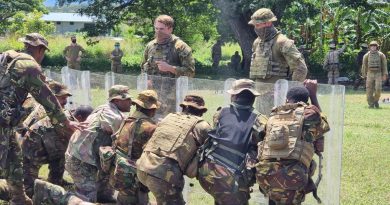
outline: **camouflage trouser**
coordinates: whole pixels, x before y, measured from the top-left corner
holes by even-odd
[[[114,63],[113,61],[111,64],[111,71],[115,73],[121,73],[123,72],[122,68],[122,64],[119,62],[120,63],[116,62]]]
[[[338,84],[337,79],[340,75],[340,73],[338,69],[332,71],[328,71],[328,75],[327,73],[328,79],[328,84],[333,84],[337,85]]]
[[[206,192],[213,196],[216,205],[247,205],[250,197],[249,192],[249,188],[246,184],[244,179],[242,176],[233,174],[232,172],[225,167],[218,164],[207,158],[203,164],[201,164],[198,173],[198,179],[201,185]]]
[[[148,194],[148,189],[145,187],[137,190],[132,190],[128,189],[118,190],[117,203],[117,205],[147,205],[149,201]],[[139,184],[140,186],[144,186],[140,183]]]
[[[257,171],[256,175],[257,181],[262,192],[269,196],[269,198],[279,205],[293,205],[300,204],[304,201],[305,193],[304,189],[308,183],[309,178],[308,169],[301,163],[296,161],[280,162],[264,162],[262,161],[257,164]]]
[[[382,73],[380,72],[370,72],[370,70],[367,74],[366,85],[366,89],[367,101],[370,106],[372,106],[379,101],[381,95],[382,85]]]
[[[0,173],[1,177],[6,179],[9,192],[11,195],[11,204],[18,204],[23,205],[30,204],[29,199],[25,193],[23,182],[23,173],[22,156],[22,152],[20,146],[15,137],[15,132],[13,128],[6,128],[0,127]]]
[[[98,170],[95,166],[85,163],[78,159],[72,156],[66,155],[65,158],[65,167],[68,172],[71,176],[75,185],[76,195],[82,199],[89,202],[94,202],[109,199],[111,199],[113,195],[113,191],[112,187],[108,184],[109,175],[105,174],[101,171]]]
[[[80,61],[68,61],[67,63],[67,67],[71,69],[80,70]]]
[[[183,180],[181,185],[179,186],[171,184],[161,179],[148,174],[142,171],[138,170],[137,171],[137,175],[141,183],[143,184],[152,192],[156,199],[157,203],[157,205],[182,205],[186,204],[183,198],[182,192],[184,188],[184,180]]]

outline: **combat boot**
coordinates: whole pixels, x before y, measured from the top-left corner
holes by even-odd
[[[34,204],[38,205],[42,204],[53,205],[65,205],[67,200],[66,199],[67,195],[65,190],[61,187],[38,179],[36,179],[34,183],[34,193],[33,200]]]
[[[375,108],[379,108],[379,104],[377,100],[375,103],[374,101],[374,106]]]

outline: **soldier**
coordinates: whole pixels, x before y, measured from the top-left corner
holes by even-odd
[[[369,43],[370,48],[369,52],[364,55],[363,59],[362,70],[361,72],[363,77],[366,78],[366,90],[367,100],[370,108],[379,108],[379,104],[378,102],[380,98],[382,86],[382,80],[386,81],[388,76],[387,63],[386,57],[383,53],[379,51],[379,45],[377,41],[373,41]]]
[[[146,73],[149,75],[154,75],[173,78],[183,76],[193,77],[195,74],[195,62],[192,56],[192,49],[178,37],[172,34],[174,25],[174,21],[172,17],[165,15],[160,15],[154,20],[155,39],[148,43],[145,49],[143,62],[141,64],[141,72]],[[162,103],[162,107],[159,109],[158,116],[167,114],[171,112],[175,112],[176,110],[175,81],[163,81],[163,79],[156,79],[152,82],[148,82],[152,85],[151,89],[156,90],[159,96],[163,96],[166,98],[161,99]]]
[[[197,149],[204,142],[207,137],[207,133],[211,128],[209,124],[200,117],[208,110],[204,107],[205,103],[202,97],[194,95],[187,95],[184,100],[180,105],[183,109],[181,113],[171,113],[162,120],[158,125],[150,140],[148,142],[141,156],[136,162],[137,168],[137,175],[141,183],[145,185],[154,195],[158,204],[185,204],[182,193],[184,186],[184,174],[192,178],[196,176],[198,160],[195,156]]]
[[[358,66],[358,68],[356,74],[354,85],[354,90],[357,90],[360,85],[361,84],[363,80],[361,74],[361,69],[363,61],[364,54],[365,55],[368,51],[368,45],[366,43],[362,43],[361,45],[361,49],[358,53],[356,59],[356,63]]]
[[[29,33],[22,40],[25,45],[25,51],[19,53],[15,51],[11,50],[5,52],[1,55],[0,76],[0,157],[0,175],[7,180],[7,184],[11,197],[10,205],[24,205],[32,204],[30,198],[26,196],[23,183],[22,154],[20,146],[17,141],[15,135],[16,127],[24,116],[24,111],[22,107],[23,102],[29,93],[44,107],[53,124],[62,123],[71,130],[83,128],[76,123],[69,121],[66,117],[62,109],[55,96],[44,82],[45,78],[39,64],[43,60],[45,51],[48,49],[48,42],[44,37],[37,33]]]
[[[76,131],[71,137],[65,156],[65,168],[71,176],[75,185],[76,195],[86,201],[93,202],[111,202],[116,201],[112,199],[113,189],[108,184],[108,175],[102,172],[101,169],[99,154],[99,147],[112,145],[111,135],[118,130],[124,118],[123,112],[130,112],[131,100],[128,90],[128,87],[123,85],[114,85],[109,90],[109,94],[108,103],[100,106],[94,110],[92,114],[86,119],[87,129],[80,131]]]
[[[308,71],[306,65],[302,56],[294,44],[294,41],[289,39],[284,35],[282,34],[274,27],[273,22],[277,20],[276,16],[274,15],[272,11],[266,8],[261,8],[252,15],[249,24],[253,25],[258,38],[253,43],[252,53],[253,51],[250,69],[250,79],[251,79],[257,82],[269,83],[273,83],[280,79],[287,79],[290,75],[293,81],[303,81],[306,77]]]
[[[286,104],[273,108],[266,126],[266,135],[263,141],[259,145],[258,158],[259,162],[256,166],[257,170],[256,177],[261,191],[271,199],[270,204],[301,204],[304,200],[305,193],[309,193],[313,190],[313,195],[319,200],[316,194],[316,186],[311,178],[314,173],[316,165],[313,160],[313,156],[315,152],[319,154],[323,151],[323,134],[330,130],[325,117],[322,115],[321,110],[316,97],[317,84],[316,80],[305,80],[304,86],[293,87],[288,91]],[[309,97],[311,101],[312,105],[307,104]]]
[[[65,157],[65,151],[70,137],[74,131],[68,129],[61,124],[57,124],[53,125],[50,120],[45,111],[41,105],[37,105],[32,112],[23,123],[26,127],[27,131],[22,140],[23,161],[24,179],[24,183],[27,195],[31,197],[33,193],[34,180],[38,178],[39,170],[43,164],[49,163],[49,172],[48,181],[55,184],[64,186],[70,184],[63,180]],[[63,110],[67,117],[71,121],[77,121],[69,110],[63,109],[67,102],[67,98],[71,95],[65,86],[55,81],[52,81],[48,83],[51,90],[55,95]]]
[[[141,156],[144,146],[151,137],[156,128],[156,124],[152,119],[156,113],[156,109],[160,108],[160,103],[156,92],[152,90],[145,90],[140,93],[133,103],[136,107],[136,111],[131,116],[126,119],[119,130],[114,136],[114,141],[113,146],[116,153],[115,168],[111,170],[110,180],[110,184],[118,191],[117,202],[118,205],[125,205],[129,204],[134,205],[148,205],[148,190],[144,185],[140,183],[136,175],[135,161]]]
[[[211,51],[213,63],[212,64],[212,68],[217,68],[221,59],[222,55],[221,44],[221,40],[217,40],[217,41],[212,47]]]
[[[87,105],[82,105],[78,107],[77,107],[73,114],[75,118],[76,118],[78,122],[84,122],[87,118],[93,111],[93,108],[91,106]]]
[[[339,44],[343,44],[342,48],[336,50],[336,45],[333,43],[332,43],[329,45],[330,49],[329,53],[326,55],[323,66],[324,70],[328,71],[328,84],[338,84],[337,79],[339,77],[340,73],[340,65],[339,58],[346,48],[346,44],[342,43]]]
[[[222,108],[214,116],[214,130],[209,133],[210,138],[203,148],[203,152],[205,156],[200,165],[198,177],[200,184],[207,192],[213,196],[216,205],[247,205],[250,197],[249,189],[255,182],[255,172],[254,165],[257,163],[252,163],[252,166],[246,163],[249,158],[256,161],[257,143],[261,141],[265,134],[266,117],[255,110],[253,106],[256,97],[260,95],[255,89],[255,85],[254,81],[247,79],[242,79],[234,81],[232,89],[227,92],[231,95],[231,104],[227,107]]]
[[[77,40],[75,36],[72,36],[71,39],[71,44],[64,49],[63,54],[65,57],[67,61],[67,67],[73,69],[80,70],[81,54],[80,52],[85,53],[85,50],[81,45],[77,44],[76,40]]]
[[[123,56],[123,52],[120,48],[120,43],[118,42],[115,43],[115,47],[114,49],[111,53],[110,58],[112,62],[111,63],[111,71],[115,73],[122,73],[122,67],[121,60]]]
[[[241,60],[241,56],[240,56],[238,51],[235,51],[235,54],[231,56],[231,58],[230,67],[234,69],[234,70],[238,70],[238,69],[240,66]]]

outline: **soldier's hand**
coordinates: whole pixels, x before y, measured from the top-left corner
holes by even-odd
[[[388,77],[389,76],[385,74],[385,75],[382,76],[382,80],[385,81],[386,81]]]
[[[317,91],[317,80],[306,79],[304,82],[304,86],[306,87],[309,92],[309,95],[312,96],[316,95]]]
[[[323,152],[324,150],[324,138],[322,138],[324,137],[320,138],[315,141],[314,140],[314,144],[315,152]]]
[[[170,72],[174,74],[176,73],[176,72],[175,68],[164,61],[155,61],[160,71],[165,72]]]
[[[80,124],[80,123],[68,120],[67,119],[64,123],[65,126],[69,129],[73,131],[80,130],[87,128],[86,124]]]

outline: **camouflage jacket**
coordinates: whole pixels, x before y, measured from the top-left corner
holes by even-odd
[[[342,48],[335,50],[333,50],[329,51],[325,58],[323,66],[323,69],[329,71],[333,69],[339,69],[340,59],[339,59],[341,54],[343,53],[346,48],[346,47],[345,43]]]
[[[21,59],[19,60],[15,60],[12,65],[8,68],[5,75],[10,75],[10,82],[9,86],[3,87],[0,90],[0,113],[6,110],[2,109],[15,109],[19,112],[24,111],[21,108],[29,92],[36,100],[36,101],[42,105],[46,111],[47,115],[50,117],[53,124],[58,124],[58,123],[66,120],[66,117],[62,110],[61,106],[58,102],[55,96],[45,82],[45,77],[42,72],[40,65],[29,55],[25,53],[21,53],[11,50],[4,53],[6,55],[11,59]],[[19,113],[18,116],[22,114]]]
[[[155,122],[149,117],[139,111],[135,111],[131,116],[126,119],[120,128],[115,136],[116,140],[115,141],[115,145],[116,149],[118,149],[123,153],[128,155],[133,160],[137,160],[141,156],[144,146],[150,138],[156,128]]]
[[[100,106],[93,111],[90,116],[86,119],[87,128],[81,131],[74,132],[70,139],[66,154],[74,157],[84,162],[95,166],[100,168],[99,147],[102,146],[111,146],[112,142],[111,135],[119,129],[124,117],[116,105],[110,102],[110,103]]]
[[[156,40],[153,40],[147,44],[144,54],[143,62],[141,64],[141,71],[150,75],[159,75],[168,77],[172,77],[186,76],[193,77],[195,74],[195,62],[192,56],[192,49],[183,41],[178,37],[172,35],[171,41],[166,44],[158,44]],[[166,61],[168,64],[176,67],[176,76],[172,73],[168,73],[160,72],[155,61]]]
[[[73,46],[72,44],[64,48],[63,55],[68,58],[69,58],[70,61],[77,61],[77,57],[78,58],[81,56],[80,51],[84,53],[85,51],[85,50],[82,46],[78,44],[74,45]]]
[[[111,53],[110,59],[111,57],[112,62],[119,63],[120,63],[123,56],[124,55],[122,50],[120,49],[118,49],[118,51],[114,49]]]

